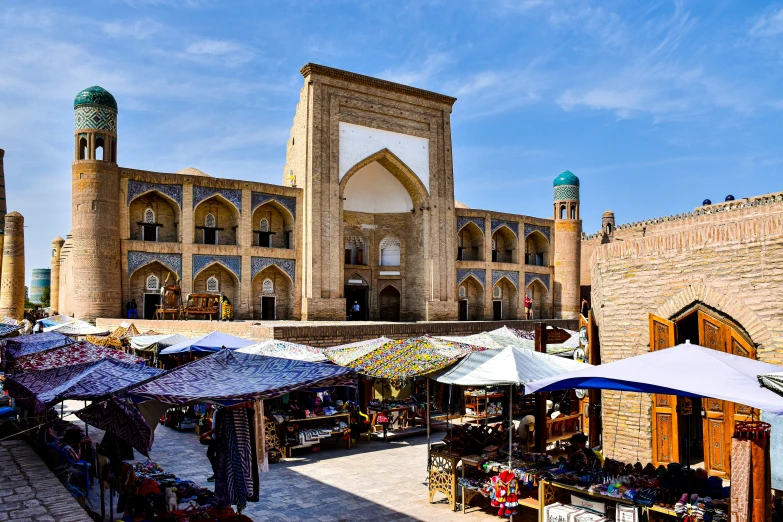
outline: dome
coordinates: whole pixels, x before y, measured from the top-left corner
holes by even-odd
[[[731,195],[727,195],[725,199],[726,202],[734,201],[735,199],[735,197],[734,196],[730,194]]]
[[[566,170],[556,177],[553,183],[553,187],[564,186],[579,186],[580,184],[578,177],[571,172]]]
[[[52,244],[64,244],[65,242],[65,241],[61,236],[60,238],[59,236],[52,240]]]
[[[703,206],[707,206],[712,205],[712,203],[710,199],[704,199],[702,204]]]
[[[469,207],[463,203],[457,200],[455,200],[455,208],[464,209],[468,209],[471,207]]]
[[[609,210],[606,210],[602,215],[603,218],[613,218],[615,217],[613,211]]]
[[[83,90],[77,94],[74,100],[74,108],[84,105],[97,105],[107,107],[117,111],[118,109],[115,98],[106,90],[99,86],[92,86]]]
[[[194,176],[211,177],[211,176],[193,167],[188,167],[177,172],[177,174],[180,174]]]

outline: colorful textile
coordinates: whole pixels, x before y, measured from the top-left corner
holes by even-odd
[[[153,352],[157,352],[167,347],[187,341],[188,338],[180,334],[152,334],[146,333],[143,335],[136,336],[130,339],[130,346],[136,351]]]
[[[345,365],[361,373],[372,377],[389,379],[397,383],[407,378],[425,374],[441,369],[453,363],[460,358],[475,351],[481,351],[486,348],[473,346],[466,344],[446,341],[425,336],[411,339],[388,341],[371,352]]]
[[[299,344],[277,340],[269,340],[261,343],[248,346],[237,350],[238,352],[259,355],[304,361],[313,362],[324,362],[328,360],[321,349]]]
[[[230,405],[260,399],[273,398],[298,389],[337,386],[356,387],[357,374],[349,369],[332,365],[246,354],[224,349],[217,353],[174,369],[149,382],[129,390],[135,401],[154,400],[169,404],[184,404],[208,401],[225,405]]]
[[[242,408],[236,409],[224,409],[219,411],[217,419],[218,431],[217,438],[219,446],[217,463],[215,471],[215,501],[218,507],[236,505],[239,510],[243,510],[246,506],[248,500],[258,501],[257,488],[253,486],[258,483],[257,468],[254,477],[253,457],[250,426],[247,409]]]
[[[37,371],[111,358],[130,363],[143,363],[144,359],[112,348],[97,346],[85,341],[81,341],[73,344],[22,357],[16,359],[14,365],[15,370],[20,372],[31,371]]]
[[[87,335],[85,338],[86,341],[92,344],[99,346],[117,348],[122,348],[122,340],[120,339],[109,336],[105,336]]]
[[[74,343],[73,339],[59,333],[51,332],[17,337],[7,340],[2,350],[2,365],[6,372],[10,372],[13,368],[14,362],[17,358],[51,349],[68,345]]]
[[[4,337],[14,332],[16,332],[22,329],[22,325],[18,324],[10,324],[0,323],[0,337]]]
[[[367,340],[333,347],[325,349],[323,353],[330,361],[341,366],[345,366],[359,358],[377,349],[381,346],[393,340],[385,337]]]
[[[160,352],[160,355],[183,354],[189,353],[200,354],[207,354],[217,352],[224,348],[233,349],[237,349],[254,344],[254,342],[246,339],[216,331],[194,339],[190,339],[168,347]]]
[[[57,332],[66,335],[75,336],[98,335],[104,335],[108,333],[108,331],[98,327],[94,326],[88,322],[76,319],[73,319],[66,323],[56,325],[44,328],[44,332]]]
[[[86,341],[99,346],[119,348],[123,347],[123,341],[139,335],[139,333],[135,326],[131,323],[123,323],[107,336],[89,335],[86,336]]]
[[[752,468],[751,445],[751,440],[741,440],[732,438],[731,459],[731,500],[730,504],[731,520],[738,522],[749,522]]]
[[[47,370],[19,373],[6,379],[6,387],[13,398],[23,401],[35,401],[35,411],[43,411],[52,404],[68,399],[97,399],[122,390],[132,385],[162,374],[163,370],[120,361],[110,358],[80,364],[51,368]]]
[[[154,442],[154,431],[145,420],[136,407],[123,399],[115,396],[106,401],[94,404],[75,413],[77,417],[86,423],[97,428],[108,432],[132,446],[146,457]]]

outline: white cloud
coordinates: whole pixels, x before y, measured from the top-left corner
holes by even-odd
[[[423,61],[419,60],[410,60],[405,64],[397,68],[391,69],[387,69],[379,73],[379,77],[394,82],[419,87],[427,84],[434,75],[442,71],[445,66],[454,61],[450,54],[443,52],[434,52],[427,55]]]
[[[771,38],[783,35],[783,7],[775,11],[771,11],[757,18],[753,23],[750,29],[749,33],[751,37],[762,38]]]
[[[136,21],[132,23],[116,21],[102,24],[101,29],[103,33],[111,38],[141,40],[146,39],[156,34],[161,30],[162,26],[153,20],[146,19]]]
[[[204,39],[189,44],[185,49],[184,57],[198,61],[208,60],[213,61],[216,59],[225,64],[230,65],[236,65],[248,62],[254,58],[255,52],[250,47],[233,42],[225,40]]]

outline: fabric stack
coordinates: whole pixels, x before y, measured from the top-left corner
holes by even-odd
[[[560,503],[555,503],[544,507],[544,522],[608,522],[611,520],[604,516],[584,509],[569,505],[565,505]]]

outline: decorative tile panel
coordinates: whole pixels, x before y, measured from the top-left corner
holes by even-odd
[[[193,276],[194,280],[199,273],[210,265],[216,262],[220,264],[235,274],[238,279],[241,280],[241,256],[212,255],[194,254],[193,257]]]
[[[485,286],[486,270],[482,269],[457,269],[457,285],[459,285],[467,279],[471,275],[475,277],[480,283],[483,287]]]
[[[269,201],[275,201],[290,211],[293,217],[296,218],[296,198],[292,197],[270,194],[256,192],[252,192],[251,197],[251,203],[252,211],[254,211],[261,205]]]
[[[127,202],[129,205],[131,201],[142,194],[152,191],[157,191],[167,196],[176,201],[180,208],[182,207],[182,185],[173,185],[149,183],[130,179],[128,182],[128,187]]]
[[[572,185],[563,185],[554,187],[554,200],[572,200],[579,201],[579,187]]]
[[[544,235],[547,240],[551,242],[550,235],[550,227],[544,226],[534,225],[526,223],[524,225],[524,237],[527,238],[532,232],[537,231]]]
[[[269,266],[274,265],[278,267],[290,277],[291,281],[295,281],[295,277],[296,261],[293,259],[273,258],[265,257],[259,257],[253,256],[251,259],[251,279],[256,277],[255,276],[260,272]]]
[[[547,274],[525,273],[525,288],[527,288],[535,279],[539,279],[544,286],[546,287],[548,291],[551,291],[550,284],[550,276],[551,275]]]
[[[500,227],[505,226],[509,228],[518,238],[519,236],[519,226],[518,222],[509,221],[503,220],[499,220],[491,219],[491,230],[493,235]]]
[[[485,228],[485,219],[481,217],[461,216],[457,216],[457,232],[459,232],[463,227],[469,223],[473,223],[480,229],[483,235]]]
[[[492,270],[492,286],[494,287],[501,278],[505,277],[512,282],[517,289],[519,288],[519,272],[517,271],[496,270]]]
[[[95,106],[80,106],[75,110],[74,123],[75,130],[84,129],[93,129],[104,130],[116,134],[117,132],[117,112],[107,107]]]
[[[230,202],[241,212],[242,194],[240,189],[225,189],[202,186],[193,186],[193,206],[194,208],[201,202],[213,196],[218,194]]]
[[[156,261],[175,272],[180,280],[182,277],[182,265],[181,254],[174,254],[132,251],[128,251],[128,274],[129,278],[137,269]]]

